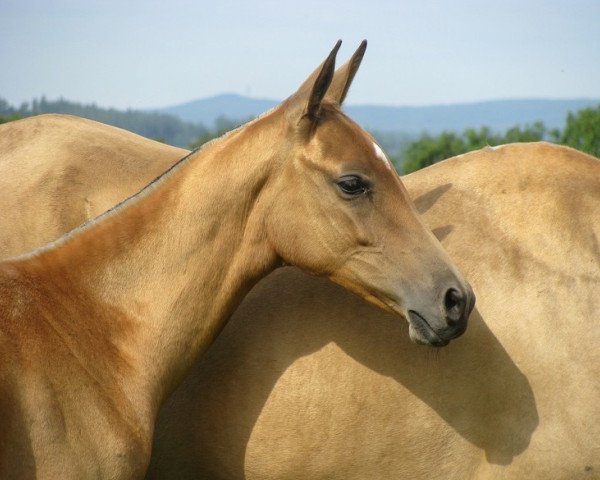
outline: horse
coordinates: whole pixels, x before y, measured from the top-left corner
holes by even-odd
[[[472,291],[431,232],[424,227],[400,179],[371,137],[339,109],[366,49],[364,41],[346,65],[334,72],[339,41],[326,59],[292,96],[268,113],[183,158],[139,192],[88,223],[35,250],[0,262],[0,353],[1,417],[6,419],[0,437],[0,475],[13,478],[140,478],[148,466],[156,415],[161,405],[195,362],[219,334],[235,307],[257,281],[281,265],[294,265],[311,274],[326,277],[400,318],[408,320],[411,338],[420,343],[442,347],[464,332],[474,301]],[[1,131],[12,142],[28,142]]]
[[[476,285],[479,299],[468,333],[440,352],[419,348],[406,341],[406,327],[337,286],[288,266],[271,274],[252,289],[222,333],[164,409],[159,421],[149,477],[256,478],[508,479],[513,478],[589,479],[598,477],[598,388],[597,325],[594,320],[598,307],[598,161],[569,148],[543,143],[528,143],[478,150],[402,178],[422,217]],[[24,133],[23,124],[35,124],[36,137],[22,144],[30,155],[16,154],[14,171],[33,179],[28,164],[43,154],[50,155],[42,166],[62,180],[64,171],[77,172],[69,178],[84,186],[78,197],[62,196],[58,179],[51,189],[31,191],[21,198],[35,198],[41,215],[50,204],[58,206],[51,228],[63,232],[135,192],[135,178],[147,176],[146,181],[188,153],[109,126],[72,117],[42,116],[11,124],[12,130]],[[1,246],[18,231],[29,232],[30,248],[39,240],[28,215],[15,215],[11,228],[0,229]],[[3,203],[19,193],[14,183],[3,189]],[[2,178],[8,178],[4,158]]]
[[[364,478],[403,479],[598,478],[598,419],[597,324],[592,323],[598,307],[598,254],[594,242],[598,235],[598,161],[571,149],[541,142],[482,149],[444,162],[402,178],[423,219],[475,280],[480,302],[466,335],[441,351],[430,352],[406,342],[405,326],[327,281],[305,275],[293,267],[278,270],[259,283],[244,300],[221,335],[162,412],[158,427],[150,476],[221,478]],[[86,187],[76,197],[61,197],[60,181],[53,183],[54,190],[28,191],[29,198],[36,193],[39,214],[50,204],[58,206],[51,228],[63,232],[135,192],[135,178],[147,176],[146,182],[187,153],[109,126],[72,117],[42,116],[11,124],[11,130],[25,133],[24,124],[35,124],[36,137],[25,144],[30,155],[16,154],[14,170],[34,179],[27,165],[45,152],[49,160],[37,166],[62,179],[64,170],[76,172],[71,180]],[[28,232],[31,248],[39,241],[27,215],[16,215],[12,228],[0,229],[2,245],[17,231]],[[4,203],[19,192],[13,184],[2,190]],[[8,161],[1,161],[5,180]],[[519,303],[507,303],[505,298],[517,298]]]

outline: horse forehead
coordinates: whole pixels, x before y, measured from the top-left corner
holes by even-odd
[[[338,153],[353,160],[360,160],[366,163],[371,168],[381,171],[380,168],[385,167],[384,171],[394,171],[392,164],[383,150],[372,137],[360,129],[354,132],[352,136],[347,138],[339,139],[338,148]]]
[[[347,157],[354,160],[363,159],[376,156],[373,146],[373,141],[369,135],[361,128],[348,119],[340,119],[342,120],[331,124],[324,131],[320,139],[323,153],[330,154],[335,157]]]

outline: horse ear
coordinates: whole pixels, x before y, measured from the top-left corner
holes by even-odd
[[[324,62],[307,78],[296,92],[283,103],[296,124],[302,119],[306,118],[313,124],[318,120],[321,108],[321,104],[333,79],[335,68],[335,59],[342,42],[338,41]]]
[[[363,59],[367,46],[367,41],[363,40],[358,48],[348,62],[347,62],[335,72],[331,85],[327,93],[327,99],[330,99],[339,106],[341,106],[347,94],[356,73]]]
[[[326,94],[330,86],[334,76],[335,68],[335,59],[342,42],[339,39],[335,46],[321,66],[320,70],[312,87],[307,105],[306,114],[312,121],[318,119],[322,101]]]

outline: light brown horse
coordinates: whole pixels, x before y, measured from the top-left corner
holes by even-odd
[[[424,349],[407,341],[405,327],[334,285],[290,269],[279,270],[258,284],[244,301],[219,339],[162,410],[157,429],[149,478],[258,479],[421,479],[425,480],[540,479],[567,480],[600,478],[600,171],[600,161],[568,148],[536,142],[486,149],[452,159],[402,178],[418,209],[478,293],[478,305],[466,334],[443,350]]]
[[[159,407],[203,350],[212,342],[240,300],[256,281],[284,262],[331,279],[376,304],[409,319],[412,338],[425,344],[444,345],[463,332],[474,300],[469,288],[432,234],[424,228],[399,179],[370,137],[339,110],[364,52],[364,44],[334,78],[334,64],[339,42],[326,60],[295,94],[273,111],[184,158],[145,189],[92,222],[38,250],[0,263],[0,417],[5,419],[0,434],[0,476],[8,478],[133,478],[142,476],[148,463],[154,422]],[[2,130],[14,142],[29,142],[30,138],[14,138]]]
[[[489,478],[598,479],[600,396],[598,361],[599,264],[597,244],[600,162],[568,148],[535,143],[480,150],[403,178],[421,214],[478,288],[479,308],[466,335],[442,351],[431,352],[408,343],[404,326],[336,286],[289,268],[279,270],[257,285],[236,312],[228,326],[163,412],[158,431],[151,476],[171,478],[280,478],[485,479]],[[47,116],[14,123],[9,130],[26,136],[28,123],[37,134],[26,143],[26,157],[16,150],[15,171],[28,178],[31,161],[48,153],[51,160],[36,167],[50,172],[40,183],[49,184],[53,172],[59,179],[47,189],[27,192],[37,203],[39,216],[56,204],[56,218],[48,217],[47,229],[60,232],[85,219],[86,207],[102,209],[134,192],[127,179],[153,176],[180,157],[182,151],[97,123],[69,117]],[[32,233],[25,240],[37,244],[31,217],[15,216],[13,227],[0,229],[0,240],[10,242],[16,226]],[[75,196],[61,197],[64,171],[83,188]],[[14,180],[0,198],[4,203],[18,193]],[[127,151],[125,167],[117,160]]]

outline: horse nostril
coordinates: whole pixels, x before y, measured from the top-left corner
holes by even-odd
[[[463,294],[458,290],[454,288],[450,288],[446,293],[444,297],[444,305],[446,312],[446,316],[449,323],[451,322],[454,323],[459,321],[462,319],[465,309],[465,299]]]

